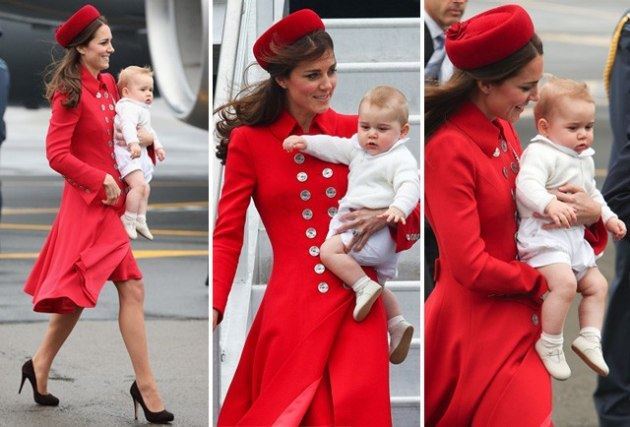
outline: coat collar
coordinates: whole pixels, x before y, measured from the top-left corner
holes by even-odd
[[[89,72],[85,66],[81,64],[81,79],[83,88],[93,95],[95,95],[100,90],[107,90],[106,85],[102,78],[102,74],[100,72],[96,78]]]
[[[506,122],[501,119],[489,120],[473,102],[466,102],[447,121],[469,137],[487,156],[491,157],[495,151],[501,138],[507,141],[505,134],[505,130]]]
[[[302,135],[304,131],[293,117],[288,111],[284,110],[276,121],[268,126],[271,132],[278,140],[283,141],[287,137],[293,134]],[[330,107],[326,112],[316,115],[307,134],[334,134],[337,126],[336,114]]]
[[[586,149],[579,153],[569,148],[555,143],[549,139],[542,135],[538,134],[531,141],[531,143],[541,143],[552,147],[559,151],[564,153],[572,157],[580,158],[585,157],[592,157],[595,153],[594,149],[590,148]]]

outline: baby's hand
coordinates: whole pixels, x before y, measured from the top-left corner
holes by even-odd
[[[164,161],[166,157],[166,154],[164,149],[163,148],[159,148],[155,150],[155,153],[159,161]]]
[[[616,240],[621,240],[626,234],[627,229],[625,223],[617,218],[610,218],[606,223],[606,229],[613,234],[613,238]]]
[[[379,218],[386,218],[387,222],[392,222],[396,223],[401,222],[402,224],[406,224],[406,217],[403,212],[399,209],[395,207],[390,207],[382,214],[378,215]]]
[[[554,198],[545,208],[545,213],[553,220],[556,225],[561,226],[566,228],[570,228],[577,221],[577,217],[575,212],[571,206],[565,203],[561,202]]]
[[[305,149],[307,145],[305,139],[300,136],[295,135],[291,135],[284,140],[283,145],[283,149],[289,152],[293,151],[295,149],[301,151]]]
[[[132,143],[128,145],[129,150],[131,154],[131,158],[134,159],[140,157],[141,152],[141,148],[139,144],[140,143]]]

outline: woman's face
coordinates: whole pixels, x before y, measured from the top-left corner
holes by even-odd
[[[278,77],[276,80],[278,84],[286,90],[287,104],[289,110],[294,116],[298,120],[303,117],[310,117],[324,112],[330,108],[330,101],[335,89],[337,80],[336,63],[336,59],[333,52],[329,50],[316,60],[301,62],[293,69],[288,77]]]
[[[538,100],[538,81],[541,79],[543,71],[543,57],[539,55],[523,67],[518,74],[498,84],[481,84],[481,90],[484,96],[481,97],[485,107],[484,112],[491,118],[497,117],[513,123],[517,121],[529,102]]]
[[[114,51],[112,43],[112,36],[111,31],[108,25],[101,25],[95,33],[93,38],[87,45],[81,46],[77,46],[77,50],[81,55],[81,62],[93,75],[97,75],[101,71],[106,70],[109,66],[109,57]]]

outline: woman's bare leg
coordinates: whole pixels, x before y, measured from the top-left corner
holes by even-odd
[[[145,326],[143,305],[144,299],[144,283],[140,280],[127,280],[129,281],[115,283],[118,291],[120,304],[119,315],[119,327],[135,373],[137,384],[146,405],[153,412],[160,412],[164,407],[150,365]]]
[[[70,334],[80,317],[83,309],[77,308],[73,313],[65,314],[52,314],[49,321],[48,327],[41,343],[32,358],[35,373],[37,382],[38,392],[41,394],[47,394],[47,383],[51,367],[54,359],[63,344]]]

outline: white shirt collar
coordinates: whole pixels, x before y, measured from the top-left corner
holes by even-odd
[[[431,37],[435,45],[435,40],[437,36],[441,34],[443,35],[444,31],[426,11],[425,10],[424,17],[425,21],[429,30]]]
[[[151,106],[147,104],[142,102],[140,102],[126,97],[122,97],[118,102],[119,103],[124,102],[128,102],[138,106],[145,107],[143,108],[149,109],[150,107]]]
[[[531,140],[532,143],[537,142],[546,144],[560,151],[573,157],[589,157],[594,155],[595,153],[594,149],[590,148],[590,147],[580,153],[578,153],[572,149],[555,143],[549,139],[542,135],[538,134]]]

